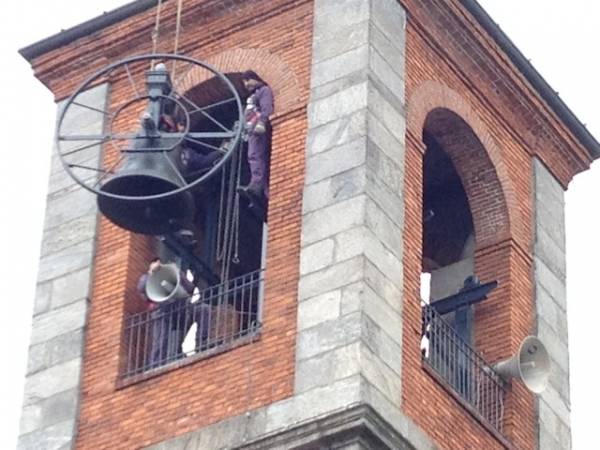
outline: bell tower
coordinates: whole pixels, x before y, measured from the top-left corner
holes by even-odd
[[[41,262],[18,448],[269,449],[345,449],[570,448],[567,337],[558,323],[566,321],[564,273],[564,192],[570,180],[600,155],[600,145],[474,0],[317,0],[137,1],[20,50],[58,101],[56,141]]]

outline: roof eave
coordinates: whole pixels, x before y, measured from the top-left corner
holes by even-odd
[[[534,67],[480,5],[476,0],[460,0],[463,4],[479,23],[490,35],[507,55],[534,88],[587,150],[593,159],[600,158],[600,144],[585,126],[581,122]]]
[[[126,19],[132,16],[147,10],[157,5],[159,0],[136,0],[127,4],[82,23],[25,47],[18,51],[29,62],[38,57],[53,50],[57,49],[74,41]],[[163,3],[168,0],[162,0]]]

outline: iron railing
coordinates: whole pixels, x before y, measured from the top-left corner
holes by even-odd
[[[254,335],[260,330],[263,282],[263,272],[258,270],[198,292],[190,298],[159,304],[152,310],[128,315],[125,319],[124,333],[126,354],[121,373],[124,378],[146,373],[189,357],[215,353],[226,349],[240,339]]]
[[[505,391],[505,383],[476,351],[470,347],[442,317],[430,305],[423,305],[423,333],[422,354],[424,363],[428,365],[442,382],[461,400],[466,403],[468,409],[502,435]]]

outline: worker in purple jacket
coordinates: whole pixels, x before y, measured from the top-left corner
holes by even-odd
[[[253,71],[249,70],[242,74],[242,80],[245,88],[250,94],[247,100],[245,112],[245,131],[248,142],[248,161],[250,168],[251,178],[248,185],[240,188],[241,192],[258,199],[268,199],[268,170],[270,135],[271,130],[269,119],[274,110],[272,89]]]

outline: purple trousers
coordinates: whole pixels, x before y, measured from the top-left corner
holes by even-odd
[[[269,142],[269,130],[266,133],[260,134],[251,133],[248,140],[248,160],[251,176],[249,186],[261,193],[268,199],[268,178]]]

